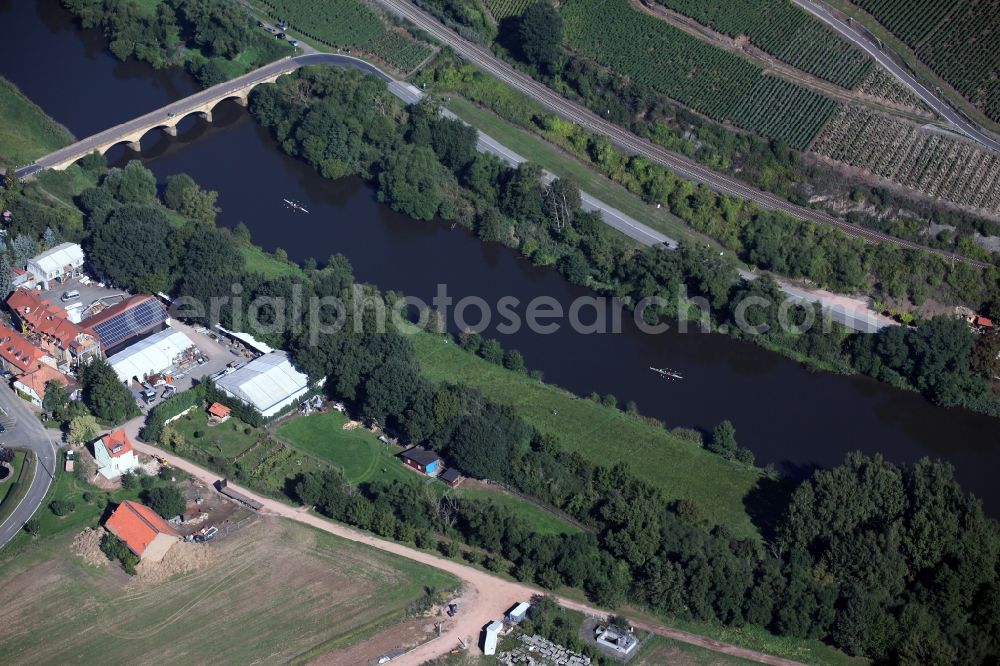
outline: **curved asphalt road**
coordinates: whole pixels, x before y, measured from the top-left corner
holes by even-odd
[[[44,500],[53,479],[57,456],[49,433],[25,402],[15,394],[9,386],[3,385],[0,389],[0,405],[13,422],[0,437],[0,442],[13,448],[30,450],[36,454],[35,474],[28,491],[14,511],[0,527],[0,548],[6,545],[32,516]]]
[[[561,118],[574,123],[593,133],[607,137],[619,148],[630,154],[640,155],[672,171],[680,177],[706,185],[717,192],[751,200],[764,209],[779,210],[799,219],[832,226],[847,234],[874,243],[887,243],[906,248],[930,252],[980,268],[989,268],[990,264],[900,239],[880,232],[854,225],[819,210],[796,205],[782,198],[716,172],[692,160],[644,139],[602,118],[581,105],[566,99],[543,84],[520,72],[488,50],[465,39],[407,0],[376,0],[379,4],[392,13],[409,21],[452,49],[456,54],[530,98]]]
[[[961,132],[990,150],[1000,153],[1000,142],[991,136],[960,114],[945,101],[939,98],[918,82],[866,36],[848,23],[840,21],[824,4],[810,0],[792,0],[800,7],[831,27],[844,38],[865,52],[916,95],[936,113],[947,120]]]

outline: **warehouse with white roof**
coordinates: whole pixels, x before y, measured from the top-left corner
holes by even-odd
[[[309,381],[307,376],[294,368],[287,353],[282,351],[275,351],[256,358],[233,372],[216,379],[216,386],[228,395],[254,407],[266,418],[275,415],[287,406],[294,403],[309,391]]]
[[[45,290],[50,288],[50,281],[56,280],[63,281],[79,276],[84,262],[84,253],[80,245],[68,242],[57,245],[34,257],[27,262],[26,269]]]
[[[108,362],[123,382],[130,383],[134,377],[141,381],[154,374],[160,374],[177,367],[187,353],[197,346],[181,331],[169,327],[130,346],[108,358]]]

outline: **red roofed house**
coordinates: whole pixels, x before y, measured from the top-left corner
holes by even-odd
[[[33,371],[43,364],[54,365],[54,360],[16,331],[4,325],[0,325],[0,364],[6,370],[14,374],[21,374]]]
[[[68,377],[51,366],[44,364],[40,364],[35,370],[17,376],[13,385],[17,391],[38,407],[42,407],[42,402],[45,397],[46,386],[51,381],[57,381],[65,387],[71,395],[78,389],[77,385]]]
[[[988,318],[984,316],[977,315],[974,324],[978,327],[985,329],[993,328],[993,322]]]
[[[85,362],[100,354],[99,342],[96,336],[69,320],[64,310],[44,299],[35,290],[25,289],[15,289],[8,298],[7,304],[23,328],[28,330],[38,337],[38,344],[61,362]]]
[[[118,477],[122,474],[137,469],[140,465],[138,458],[124,430],[120,429],[110,433],[106,434],[94,442],[94,454],[98,467],[98,472],[107,479],[113,479]]]
[[[115,510],[105,523],[105,528],[125,543],[128,548],[143,561],[160,562],[168,550],[177,541],[179,534],[161,517],[150,508],[137,502],[124,500]]]
[[[218,402],[214,402],[208,409],[208,413],[216,423],[221,423],[228,419],[231,412],[230,408]]]

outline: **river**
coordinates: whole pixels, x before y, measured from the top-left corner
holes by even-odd
[[[530,368],[541,370],[547,380],[584,396],[594,391],[614,394],[622,403],[634,399],[643,413],[674,425],[710,430],[723,418],[733,421],[739,442],[753,450],[759,464],[773,463],[792,474],[839,463],[848,451],[882,452],[889,460],[903,462],[929,456],[951,461],[964,488],[981,497],[991,514],[1000,515],[1000,491],[992,476],[1000,466],[1000,422],[968,411],[935,407],[917,394],[896,390],[866,378],[809,372],[788,359],[719,334],[642,334],[627,322],[619,335],[580,335],[564,326],[554,334],[519,333],[497,336],[505,347],[520,349]],[[232,226],[243,220],[256,243],[268,249],[283,248],[292,260],[324,259],[338,251],[351,259],[357,279],[429,300],[443,283],[455,300],[472,294],[493,303],[507,295],[524,302],[543,294],[564,303],[589,292],[569,284],[552,269],[536,268],[509,249],[483,243],[460,227],[413,221],[376,202],[373,190],[359,179],[324,180],[305,164],[286,156],[241,107],[228,101],[215,110],[212,125],[192,117],[183,121],[176,139],[154,131],[143,138],[140,159],[162,179],[184,171],[206,188],[219,191],[220,223]],[[0,73],[80,138],[192,93],[198,87],[184,72],[158,71],[138,62],[120,63],[106,51],[102,35],[78,29],[56,0],[0,0]],[[648,371],[649,366],[667,366],[683,372],[685,380],[667,383]],[[284,209],[282,198],[302,201],[311,212],[307,215]],[[137,155],[119,146],[108,157],[119,164]]]

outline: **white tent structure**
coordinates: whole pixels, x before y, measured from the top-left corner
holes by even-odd
[[[220,377],[216,382],[216,386],[230,396],[254,407],[266,418],[275,415],[285,407],[295,402],[309,390],[308,376],[293,368],[287,353],[283,351],[275,351],[254,359],[230,374]]]
[[[66,242],[55,246],[30,259],[27,263],[26,269],[43,288],[49,289],[49,280],[62,280],[75,277],[79,274],[84,262],[84,252],[79,244]]]
[[[174,368],[180,356],[195,345],[183,332],[171,328],[167,328],[130,346],[108,358],[108,362],[116,372],[121,381],[128,383],[133,377],[143,380],[150,375],[162,373],[167,370]]]

